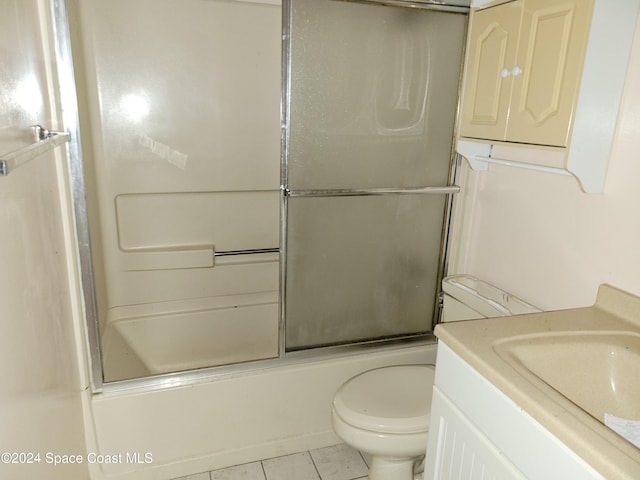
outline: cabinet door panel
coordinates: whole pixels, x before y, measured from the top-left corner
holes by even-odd
[[[504,68],[509,70],[514,65],[517,51],[517,39],[521,15],[521,1],[517,1],[479,11],[474,14],[469,35],[469,54],[466,67],[466,80],[464,88],[462,116],[461,121],[461,136],[470,137],[504,140],[508,115],[512,81],[510,76],[502,77],[501,72]]]
[[[433,391],[431,415],[431,422],[425,468],[425,478],[443,480],[450,480],[463,478],[470,480],[498,480],[502,479],[521,480],[527,479],[498,448],[482,433],[468,416],[457,408],[453,402],[435,385]]]
[[[567,146],[568,139],[579,86],[591,15],[591,2],[583,0],[527,0],[524,8],[517,65],[523,72],[513,78],[513,89],[509,122],[507,130],[507,141],[557,146]]]

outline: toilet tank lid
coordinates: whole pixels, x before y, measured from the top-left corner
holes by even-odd
[[[488,283],[470,275],[453,275],[443,279],[442,285],[443,291],[447,294],[480,313],[486,317],[504,316],[520,314],[541,312],[539,309],[520,299]]]

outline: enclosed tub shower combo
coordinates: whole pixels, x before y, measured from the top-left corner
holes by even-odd
[[[460,5],[413,9],[347,2],[295,0],[282,6],[272,0],[240,1],[187,1],[147,0],[104,2],[84,0],[70,4],[76,83],[79,94],[82,144],[97,312],[96,349],[100,349],[104,381],[109,382],[284,357],[291,353],[332,346],[372,343],[429,336],[436,313],[448,200],[458,189],[451,184],[451,151],[466,14]]]
[[[339,385],[358,372],[388,365],[435,361],[433,326],[440,313],[440,283],[443,273],[456,163],[452,148],[468,2],[349,2],[326,0],[183,0],[143,0],[125,1],[71,0],[55,3],[60,79],[77,102],[78,111],[68,107],[66,117],[92,374],[91,428],[96,452],[154,450],[154,466],[104,465],[93,467],[95,477],[139,478],[174,477],[335,442],[328,409]],[[167,420],[166,411],[186,404],[178,425]],[[176,434],[185,440],[178,445],[168,440]]]

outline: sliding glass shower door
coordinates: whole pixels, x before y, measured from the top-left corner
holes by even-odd
[[[448,185],[460,69],[467,15],[442,11],[401,8],[328,0],[292,0],[290,14],[288,133],[284,190],[287,217],[284,315],[287,351],[430,332],[437,298],[442,237],[448,195],[456,190]]]
[[[279,357],[280,112],[281,8],[274,0],[233,1],[221,0],[80,0],[69,3],[81,117],[82,136],[99,324],[99,341],[104,378],[108,382]]]

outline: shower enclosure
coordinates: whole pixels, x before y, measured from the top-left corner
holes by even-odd
[[[298,351],[355,344],[383,344],[390,340],[420,338],[430,333],[437,310],[449,200],[458,187],[451,186],[452,146],[467,8],[426,3],[424,9],[322,0],[196,0],[72,0],[68,4],[79,111],[96,312],[92,349],[104,378],[93,379],[97,389],[107,382],[259,361],[277,361]]]

